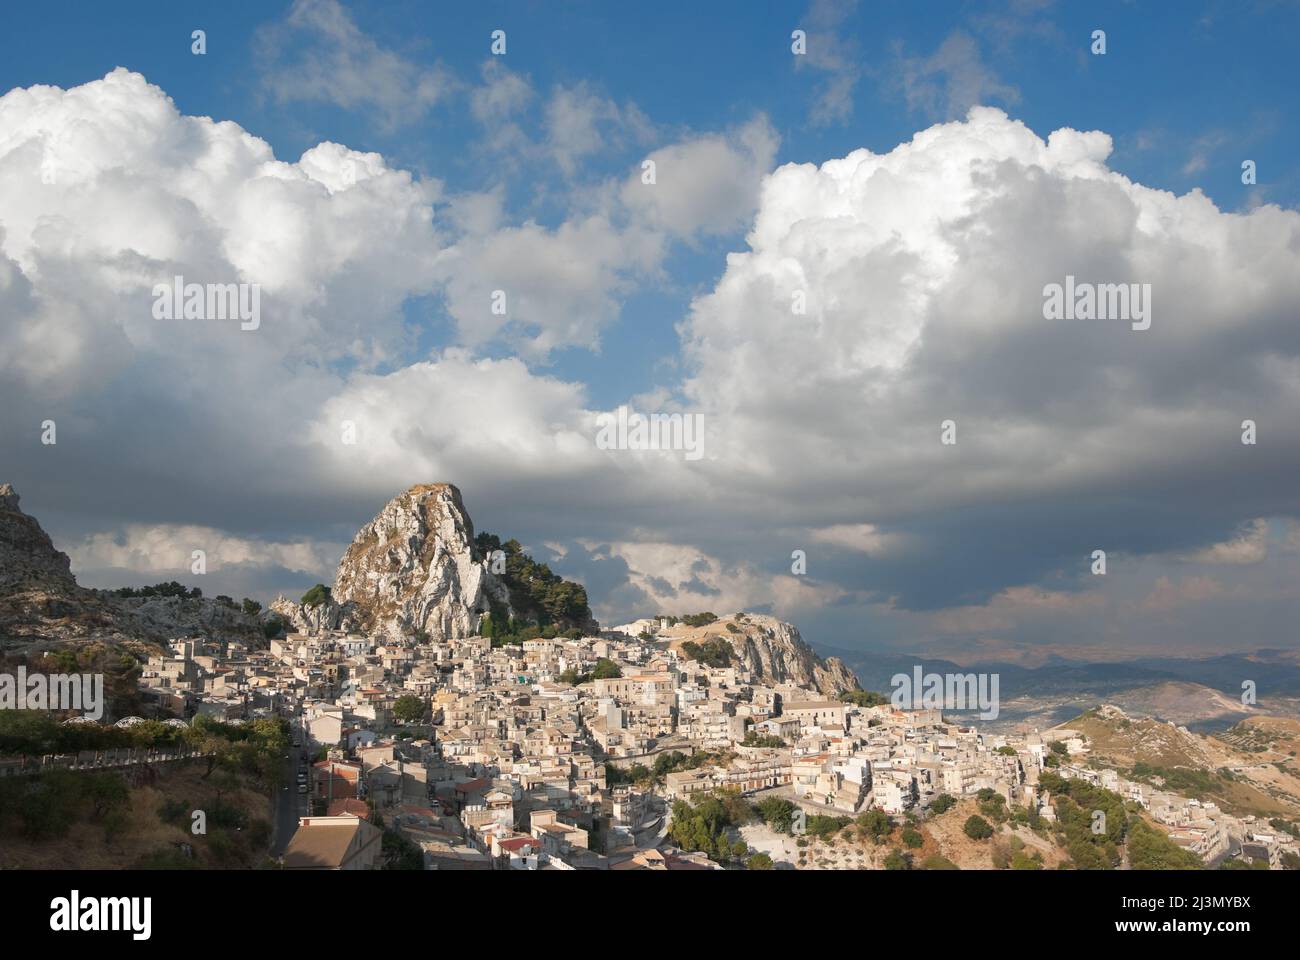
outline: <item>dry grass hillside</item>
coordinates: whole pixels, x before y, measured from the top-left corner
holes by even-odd
[[[1160,787],[1162,779],[1170,791],[1216,802],[1230,813],[1292,818],[1300,815],[1300,770],[1296,764],[1296,752],[1300,745],[1300,722],[1288,718],[1252,717],[1215,736],[1200,736],[1174,724],[1145,717],[1130,716],[1112,706],[1104,706],[1061,726],[1078,731],[1088,739],[1088,761],[1091,765],[1114,768],[1126,774],[1138,765],[1173,771],[1172,777],[1142,777]]]
[[[125,805],[107,816],[96,818],[93,810],[87,810],[56,836],[35,840],[24,831],[21,816],[12,809],[0,808],[0,869],[92,869],[257,867],[265,860],[270,844],[270,798],[252,787],[250,779],[241,775],[223,779],[219,771],[206,780],[204,761],[155,766],[153,775],[139,777],[131,784]],[[209,818],[206,836],[191,835],[191,811],[205,809]],[[243,817],[244,827],[219,826],[220,812]],[[104,773],[74,773],[73,789]]]

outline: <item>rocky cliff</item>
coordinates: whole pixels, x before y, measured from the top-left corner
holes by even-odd
[[[663,631],[660,636],[671,641],[670,646],[679,650],[684,642],[702,643],[711,638],[724,638],[731,646],[737,663],[750,671],[757,680],[769,683],[791,683],[817,691],[832,698],[842,691],[858,689],[859,683],[853,672],[837,657],[822,658],[803,640],[796,626],[766,615],[743,613],[721,618],[707,625],[695,627],[678,624]]]
[[[463,505],[460,491],[450,483],[416,485],[391,500],[374,519],[362,526],[340,562],[329,599],[310,607],[278,597],[271,608],[291,622],[297,629],[310,632],[324,628],[359,630],[397,639],[423,632],[431,639],[455,639],[477,634],[481,618],[495,604],[512,613],[508,589],[490,570],[487,559],[475,557],[473,525]]]
[[[96,642],[119,644],[138,653],[176,637],[201,635],[214,639],[237,639],[252,643],[263,638],[260,621],[207,598],[120,598],[81,587],[71,572],[69,556],[57,549],[38,521],[21,510],[19,495],[9,483],[0,486],[0,649],[41,649],[67,643]]]

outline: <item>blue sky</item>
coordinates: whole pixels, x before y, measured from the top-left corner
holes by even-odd
[[[681,3],[380,3],[304,0],[294,3],[48,5],[10,9],[0,55],[0,311],[0,464],[90,585],[186,579],[184,558],[200,543],[216,557],[207,591],[268,597],[326,580],[353,530],[407,483],[456,481],[478,526],[511,536],[589,586],[603,620],[711,607],[773,610],[828,646],[1062,651],[1080,656],[1275,645],[1300,611],[1300,499],[1291,480],[1300,464],[1300,268],[1295,2]],[[151,283],[177,274],[261,283],[268,315],[260,333],[151,323]],[[1044,326],[1038,292],[1064,276],[1152,284],[1160,317],[1144,340],[1123,326]],[[704,416],[710,454],[697,464],[592,448],[593,418],[622,404]],[[954,415],[962,425],[955,452],[937,447],[937,423]],[[509,321],[495,322],[484,307],[496,287],[513,296]],[[1119,575],[1090,576],[1086,557],[1105,545]],[[806,320],[790,316],[792,283],[816,303]],[[338,446],[342,420],[363,424],[358,448]],[[33,424],[58,420],[59,445],[41,446]],[[1245,417],[1261,423],[1258,447],[1237,441]],[[646,157],[660,164],[652,190],[637,180]],[[791,551],[808,552],[808,575],[791,574]],[[506,56],[489,54],[494,29],[507,31]],[[206,55],[190,53],[194,29],[206,31]],[[790,51],[795,29],[807,31],[807,54]],[[1242,184],[1242,161],[1256,162],[1258,183]],[[1106,54],[1091,53],[1093,30],[1106,31]]]
[[[833,71],[795,67],[789,32],[816,22],[807,3],[735,2],[636,4],[580,3],[351,3],[347,8],[374,42],[417,65],[445,64],[462,82],[475,80],[494,29],[507,29],[507,62],[540,89],[578,82],[619,103],[634,104],[666,132],[719,129],[764,112],[781,136],[777,162],[819,162],[863,146],[884,153],[930,122],[953,118],[947,103],[910,103],[896,81],[900,59],[931,57],[953,33],[969,35],[995,92],[980,101],[1000,105],[1042,135],[1060,126],[1105,130],[1116,139],[1111,167],[1145,184],[1182,193],[1197,186],[1225,210],[1252,202],[1239,177],[1242,158],[1257,161],[1262,186],[1253,192],[1288,207],[1300,200],[1299,135],[1293,122],[1297,95],[1294,37],[1300,26],[1300,6],[1287,2],[1170,4],[1122,2],[1041,4],[1031,3],[899,2],[828,4],[836,42],[845,44],[857,73],[847,114],[830,122],[813,120],[815,100]],[[284,19],[290,3],[182,4],[141,1],[126,18],[112,5],[62,3],[12,8],[0,75],[2,89],[41,83],[74,87],[124,65],[167,91],[183,113],[232,120],[271,144],[279,158],[291,160],[324,139],[383,154],[395,165],[443,179],[452,191],[483,190],[503,183],[515,213],[554,225],[566,211],[544,197],[552,170],[505,171],[479,161],[472,146],[483,136],[460,99],[450,99],[390,130],[367,110],[326,103],[277,103],[264,84],[267,63],[256,36]],[[665,283],[629,296],[597,355],[583,348],[561,351],[547,368],[588,383],[597,403],[617,403],[628,390],[660,386],[677,350],[673,324],[684,314],[691,296],[718,279],[725,255],[744,235],[735,231],[672,256]],[[617,175],[636,165],[645,150],[631,144],[598,157],[586,175]],[[285,63],[313,55],[309,36],[287,32],[278,48]],[[447,331],[434,306],[420,315],[429,333],[420,346],[443,345]],[[208,33],[206,58],[191,55],[189,35],[196,28]],[[1088,53],[1094,28],[1108,32],[1105,57]],[[940,71],[929,82],[948,82]]]

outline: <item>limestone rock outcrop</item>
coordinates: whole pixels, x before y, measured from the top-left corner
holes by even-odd
[[[390,500],[373,519],[361,527],[338,565],[330,598],[310,607],[278,597],[271,608],[303,632],[331,629],[359,630],[394,639],[425,634],[432,640],[456,639],[475,635],[493,601],[511,612],[509,592],[502,581],[491,573],[486,558],[475,557],[473,526],[458,489],[450,483],[417,484]]]
[[[767,615],[743,613],[721,618],[705,626],[691,627],[680,624],[661,630],[660,636],[672,640],[671,645],[678,648],[686,641],[702,642],[714,636],[729,641],[738,662],[758,680],[768,683],[792,683],[832,697],[843,691],[858,689],[859,683],[854,673],[837,657],[822,658],[803,640],[796,626]]]

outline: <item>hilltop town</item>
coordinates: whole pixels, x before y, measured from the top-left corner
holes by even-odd
[[[1065,727],[997,733],[939,709],[900,709],[881,693],[864,691],[843,662],[815,654],[792,625],[760,613],[661,615],[604,629],[591,618],[584,591],[531,560],[515,542],[475,533],[455,486],[432,483],[401,493],[357,533],[330,588],[320,584],[298,600],[279,597],[262,616],[264,636],[197,635],[172,638],[129,674],[137,715],[113,720],[148,752],[105,750],[103,737],[88,749],[0,759],[0,775],[79,770],[89,776],[134,763],[207,763],[208,771],[244,736],[259,744],[247,788],[270,793],[271,817],[264,830],[269,864],[287,869],[635,869],[1189,867],[1231,862],[1275,869],[1298,866],[1294,803],[1281,797],[1276,817],[1230,811],[1195,789],[1218,777],[1264,768],[1290,778],[1285,751],[1271,765],[1231,751],[1184,757],[1178,766],[1109,762],[1106,730],[1130,730],[1135,722],[1113,707],[1099,707]],[[1140,720],[1143,737],[1198,741],[1183,728]]]
[[[1091,737],[1071,727],[1021,735],[982,735],[977,726],[947,721],[940,710],[898,711],[880,697],[759,675],[735,656],[731,637],[764,637],[780,625],[767,616],[743,615],[638,621],[591,636],[539,638],[497,647],[485,636],[407,643],[332,630],[276,637],[267,650],[213,649],[196,640],[178,641],[169,653],[152,659],[140,681],[155,708],[238,724],[258,715],[287,717],[294,733],[294,779],[280,802],[292,806],[294,830],[283,851],[286,868],[349,868],[377,863],[383,823],[417,848],[426,869],[716,869],[752,861],[791,866],[873,866],[892,851],[877,843],[856,860],[841,843],[841,857],[828,856],[827,839],[858,824],[905,844],[912,834],[941,836],[925,827],[956,804],[1023,843],[1029,863],[1055,865],[1064,859],[1050,838],[1060,814],[1053,794],[1071,795],[1069,783],[1100,787],[1163,828],[1174,847],[1210,864],[1238,852],[1280,870],[1296,839],[1255,816],[1231,816],[1216,805],[1089,765]],[[718,799],[774,817],[737,818],[722,852],[718,835],[689,835],[673,827],[705,801]],[[1111,707],[1090,719],[1129,722]]]

